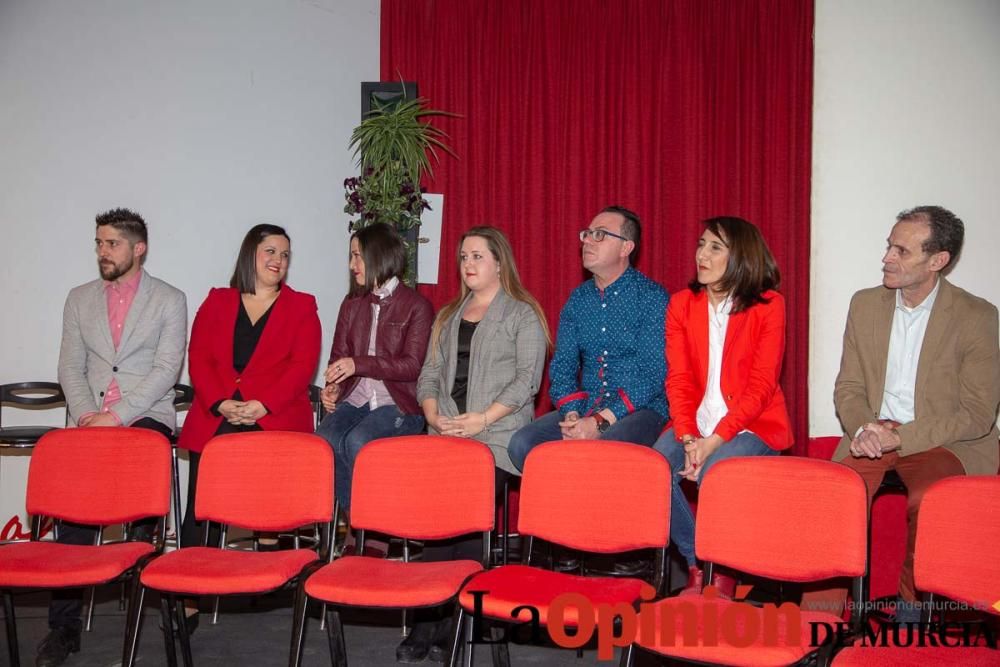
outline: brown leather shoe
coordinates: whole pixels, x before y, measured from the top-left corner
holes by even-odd
[[[696,566],[689,566],[689,577],[686,585],[678,595],[701,595],[704,581],[703,577],[704,577],[702,569]]]

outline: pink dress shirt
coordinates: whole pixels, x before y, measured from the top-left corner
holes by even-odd
[[[120,344],[127,315],[137,293],[142,271],[137,271],[134,276],[125,281],[105,281],[105,291],[108,315],[108,322],[113,343],[117,351]],[[110,414],[120,426],[121,421],[111,407],[122,399],[121,392],[116,380],[113,377],[106,391],[100,412]]]

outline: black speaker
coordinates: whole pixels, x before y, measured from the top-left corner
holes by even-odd
[[[404,101],[412,100],[418,97],[417,82],[361,82],[361,120],[366,119],[370,111],[381,107],[392,106]]]

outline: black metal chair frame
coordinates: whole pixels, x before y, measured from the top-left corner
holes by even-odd
[[[66,404],[65,396],[60,385],[54,382],[19,382],[0,385],[0,447],[5,448],[24,449],[31,448],[44,433],[59,427],[39,426],[31,426],[4,428],[2,424],[3,404],[11,404],[28,409],[51,408]]]

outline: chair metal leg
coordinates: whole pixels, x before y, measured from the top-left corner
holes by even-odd
[[[509,479],[504,481],[503,499],[502,503],[503,509],[503,523],[504,527],[502,539],[503,539],[502,554],[502,564],[507,566],[509,553],[510,527],[509,494]]]
[[[89,590],[89,599],[84,627],[84,632],[91,632],[92,626],[93,615],[95,603],[96,587],[91,587]]]
[[[464,652],[464,667],[473,667],[474,657],[474,645],[473,641],[474,619],[471,615],[466,615],[464,622],[464,626],[465,644],[463,648]]]
[[[308,597],[304,592],[304,588],[302,583],[296,587],[293,609],[293,623],[289,662],[289,667],[299,667],[301,664],[305,635],[305,629],[307,622]]]
[[[178,632],[180,639],[182,657],[185,667],[193,667],[193,659],[191,651],[190,642],[185,615],[185,607],[183,603],[178,605],[176,597],[171,596],[170,601],[171,609],[177,621]]]
[[[163,631],[165,650],[167,661],[169,667],[177,667],[177,660],[175,643],[173,629],[173,625],[170,607],[167,597],[161,593],[161,623],[163,627]]]
[[[342,625],[338,610],[332,606],[328,606],[327,611],[328,620],[327,623],[327,632],[331,658],[331,664],[335,667],[346,667],[347,663],[346,649],[344,641]]]
[[[8,648],[9,661],[12,667],[19,667],[19,648],[16,627],[16,621],[13,600],[13,594],[9,591],[3,591],[3,601]]]
[[[218,621],[220,604],[220,596],[215,596],[213,604],[212,621],[212,625],[217,625]]]
[[[180,479],[179,474],[179,460],[176,443],[173,443],[171,450],[173,475],[172,484],[173,519],[175,534],[175,548],[180,548],[182,524],[181,509]]]
[[[122,667],[130,667],[134,665],[138,643],[142,625],[143,617],[142,611],[145,593],[145,587],[140,584],[138,573],[133,578],[133,583],[126,618],[126,628],[122,660]]]
[[[497,641],[502,638],[502,634],[503,628],[494,625],[491,629],[491,639],[497,643],[491,644],[492,664],[496,667],[510,667],[509,647],[506,641],[501,642]]]
[[[457,667],[457,662],[460,650],[460,644],[463,633],[463,626],[465,615],[464,609],[459,605],[457,605],[457,616],[454,625],[454,630],[449,654],[445,662],[450,667]]]

